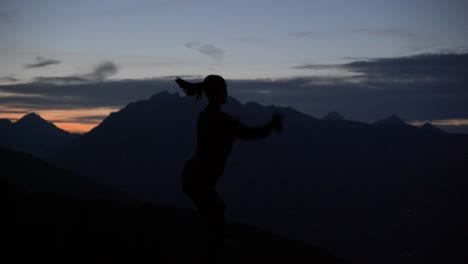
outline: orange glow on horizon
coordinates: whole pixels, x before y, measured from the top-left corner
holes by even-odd
[[[76,109],[67,109],[39,110],[20,108],[13,109],[0,106],[0,119],[4,118],[15,122],[27,114],[34,112],[41,116],[44,119],[52,123],[61,129],[73,133],[80,133],[80,134],[88,132],[101,123],[103,119],[109,115],[110,113],[118,111],[120,109],[106,107],[98,108]]]
[[[83,134],[88,132],[100,124],[98,123],[93,124],[87,123],[81,123],[61,122],[54,122],[54,125],[61,129],[72,133],[76,133]]]
[[[429,120],[415,121],[409,122],[410,124],[418,126],[422,125],[426,123],[429,123],[433,125],[446,126],[464,126],[468,125],[468,119],[444,119],[440,120]]]

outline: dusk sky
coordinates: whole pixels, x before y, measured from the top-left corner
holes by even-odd
[[[164,80],[153,88],[119,88],[117,93],[106,85],[96,86],[96,83],[118,82],[120,86],[126,80],[151,80],[175,75],[204,76],[208,74],[219,74],[232,82],[231,94],[242,101],[255,101],[266,104],[286,105],[319,117],[327,112],[337,110],[349,118],[368,122],[395,113],[407,120],[417,123],[427,121],[448,125],[468,125],[468,77],[468,24],[468,2],[464,0],[401,0],[385,1],[375,0],[341,1],[326,0],[314,1],[121,1],[12,1],[0,0],[0,118],[17,119],[27,112],[34,111],[61,127],[71,131],[86,132],[110,112],[117,110],[133,100],[144,99],[161,90],[177,88]],[[393,94],[385,98],[401,98],[381,105],[381,109],[365,105],[357,99],[375,101],[368,91],[375,93],[375,89],[383,89]],[[84,97],[96,99],[99,93],[103,99],[93,104],[83,104]],[[316,102],[320,96],[333,96],[338,100]],[[76,85],[100,91],[80,93]],[[388,71],[392,67],[401,71]],[[371,108],[375,115],[367,114]],[[429,54],[421,59],[420,54]]]

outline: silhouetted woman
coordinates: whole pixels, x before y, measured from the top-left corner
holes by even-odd
[[[179,78],[175,80],[188,96],[195,96],[199,101],[204,92],[209,102],[205,109],[199,114],[197,126],[197,146],[195,156],[186,162],[183,170],[182,179],[183,192],[191,198],[203,220],[209,234],[209,239],[207,249],[204,255],[204,261],[210,263],[215,261],[223,244],[226,234],[225,205],[215,189],[216,183],[223,173],[224,167],[233,145],[235,139],[253,140],[265,137],[273,130],[282,131],[282,116],[277,113],[273,114],[272,121],[258,127],[247,127],[226,113],[222,112],[220,108],[226,102],[227,92],[227,84],[221,76],[215,75],[209,75],[200,83],[191,83]]]

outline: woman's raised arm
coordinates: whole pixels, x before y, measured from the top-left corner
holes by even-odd
[[[250,141],[263,138],[269,135],[273,129],[279,132],[282,131],[282,122],[283,116],[279,113],[274,113],[271,121],[261,126],[254,127],[250,127],[243,124],[238,120],[235,120],[235,135],[239,138],[245,140]]]

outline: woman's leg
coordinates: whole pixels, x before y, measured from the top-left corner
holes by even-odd
[[[204,257],[208,260],[214,261],[219,254],[224,244],[224,240],[226,235],[226,231],[225,208],[224,203],[214,188],[208,188],[200,190],[190,190],[185,192],[193,201],[198,210],[209,233],[208,243]]]

